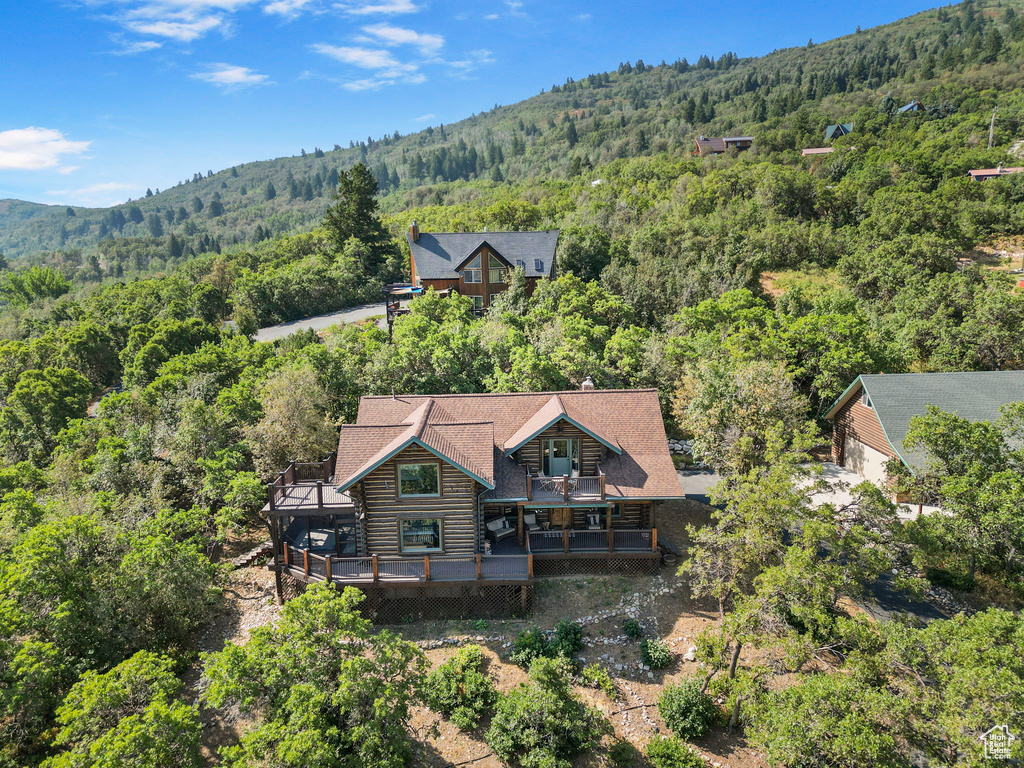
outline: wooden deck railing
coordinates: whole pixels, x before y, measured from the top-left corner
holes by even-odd
[[[658,529],[622,529],[576,530],[564,529],[560,530],[526,532],[526,548],[528,553],[545,554],[561,553],[566,554],[585,552],[591,553],[598,552],[617,553],[658,552]]]
[[[278,504],[285,498],[288,486],[299,484],[320,484],[329,482],[335,473],[336,454],[333,452],[319,462],[299,462],[291,461],[285,469],[277,475],[274,481],[268,484],[268,494],[270,511],[275,511]],[[322,491],[318,489],[319,508],[323,508],[322,497]]]
[[[604,472],[598,466],[598,474],[593,476],[579,476],[575,477],[566,475],[552,477],[528,474],[527,479],[527,497],[528,501],[539,500],[562,500],[567,502],[572,499],[599,499],[603,501],[606,497],[606,478]]]
[[[421,557],[340,557],[322,556],[286,544],[283,551],[282,564],[286,570],[310,580],[347,584],[369,584],[415,582],[488,581],[525,581],[533,578],[532,555],[425,555]]]

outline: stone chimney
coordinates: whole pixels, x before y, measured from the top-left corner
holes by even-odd
[[[581,391],[592,391],[595,389],[595,385],[590,375],[587,375],[581,385]]]
[[[417,221],[413,220],[409,228],[410,239],[414,242],[418,241],[419,236],[420,234]]]
[[[1004,172],[1004,165],[1001,161],[997,166],[997,173],[1001,173],[1000,174]]]

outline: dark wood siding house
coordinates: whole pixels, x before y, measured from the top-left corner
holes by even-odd
[[[1009,403],[1024,401],[1024,371],[989,371],[916,374],[876,374],[859,376],[825,414],[833,422],[832,455],[835,463],[853,470],[863,478],[885,488],[887,482],[886,463],[896,457],[914,472],[924,467],[926,459],[922,454],[905,446],[904,441],[912,416],[925,414],[929,404],[974,421],[997,419],[1003,406]]]
[[[974,169],[968,171],[968,175],[972,180],[979,181],[985,181],[997,178],[1006,175],[1024,172],[1024,167],[1006,167],[1000,164],[996,168]]]
[[[747,136],[712,138],[701,135],[695,140],[696,146],[694,153],[702,157],[710,155],[717,155],[725,153],[730,148],[734,149],[738,151],[747,149],[751,147],[753,142],[753,137]]]
[[[539,279],[552,276],[559,232],[555,230],[539,231],[460,233],[422,233],[414,221],[408,232],[413,285],[424,289],[431,288],[440,291],[453,290],[473,298],[475,309],[484,310],[490,306],[493,297],[505,290],[508,271],[514,268],[523,269],[527,280],[527,289],[531,294]]]
[[[342,426],[337,453],[322,462],[290,465],[270,487],[266,512],[275,531],[275,568],[298,578],[386,591],[388,600],[403,589],[462,590],[467,584],[477,588],[468,598],[486,601],[479,592],[493,586],[507,600],[508,588],[529,588],[535,575],[596,570],[630,572],[657,568],[661,555],[657,529],[658,502],[684,496],[669,454],[656,390],[594,390],[590,387],[570,392],[363,397],[355,424]]]

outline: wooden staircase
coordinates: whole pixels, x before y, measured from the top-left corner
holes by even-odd
[[[269,540],[260,544],[249,551],[233,559],[231,563],[233,569],[237,569],[247,567],[253,564],[257,561],[263,558],[272,556],[273,552],[273,543]]]

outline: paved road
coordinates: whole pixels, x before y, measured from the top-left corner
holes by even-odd
[[[347,309],[319,316],[302,319],[260,329],[254,337],[256,341],[271,341],[285,337],[299,331],[310,329],[321,330],[339,323],[349,323],[368,319],[379,316],[383,319],[385,312],[384,303],[375,303]]]
[[[677,470],[677,474],[683,486],[686,497],[710,506],[712,505],[707,491],[722,478],[709,468],[700,470]]]

